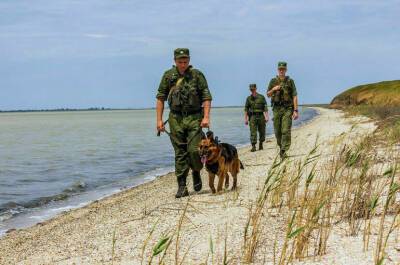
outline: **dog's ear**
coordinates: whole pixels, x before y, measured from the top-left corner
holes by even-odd
[[[203,133],[205,132],[201,132],[201,139],[203,140],[207,138],[205,134]]]
[[[211,140],[209,141],[214,141],[214,135],[212,131],[207,131],[206,135],[208,140],[209,139]]]
[[[214,140],[217,145],[219,144],[219,141],[217,135]]]

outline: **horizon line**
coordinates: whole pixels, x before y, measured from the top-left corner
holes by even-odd
[[[124,110],[151,110],[155,109],[155,107],[151,107],[129,108],[117,108],[95,107],[91,107],[89,108],[54,108],[32,109],[19,109],[1,110],[0,108],[0,113],[21,112],[55,112],[80,111],[103,111]],[[227,105],[223,106],[212,106],[212,108],[236,108],[243,107],[243,105]],[[306,104],[299,104],[299,106],[305,106],[324,105],[328,105],[331,103],[308,103]],[[170,109],[167,106],[166,109]]]

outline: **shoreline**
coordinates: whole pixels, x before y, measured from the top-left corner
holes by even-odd
[[[41,112],[64,112],[85,111],[118,111],[123,110],[121,111],[140,110],[155,110],[155,108],[154,107],[132,108],[118,108],[98,107],[94,107],[90,108],[65,108],[43,109],[26,109],[4,110],[0,110],[0,114],[3,113],[20,113]],[[304,107],[320,107],[329,106],[329,103],[318,103],[316,104],[300,104],[297,106]],[[221,109],[222,108],[243,108],[243,106],[213,106],[213,108]],[[167,106],[166,111],[168,108]]]
[[[171,167],[166,168],[154,169],[151,170],[138,175],[138,176],[143,175],[143,177],[137,180],[137,184],[111,187],[102,187],[98,189],[92,190],[79,194],[73,195],[65,200],[55,201],[37,208],[27,208],[27,212],[22,212],[8,219],[2,220],[4,228],[0,226],[0,239],[6,235],[9,231],[26,229],[35,225],[49,220],[56,217],[63,212],[79,209],[91,204],[95,201],[106,199],[108,197],[133,188],[138,187],[152,181],[156,180],[162,176],[174,173],[172,163]],[[308,124],[313,122],[320,114],[317,107],[306,107],[316,111],[316,114],[310,119],[306,120],[295,127],[293,127],[293,131],[300,129]],[[240,150],[244,148],[249,148],[250,144],[249,142],[247,143],[234,145]],[[270,135],[266,135],[266,140],[274,138],[273,129]],[[268,126],[272,126],[272,120],[270,120]],[[11,227],[10,223],[17,223]],[[158,170],[163,173],[157,173]],[[221,107],[224,108],[232,108],[230,107]]]
[[[202,172],[203,190],[197,194],[192,191],[191,177],[187,178],[190,197],[182,199],[175,199],[176,181],[173,173],[167,174],[135,187],[125,190],[89,204],[81,208],[62,213],[51,219],[29,228],[13,231],[0,238],[0,263],[41,264],[139,264],[144,260],[148,264],[148,257],[160,238],[171,234],[180,222],[182,214],[186,212],[185,222],[181,225],[180,243],[170,248],[181,247],[181,252],[176,253],[180,261],[187,251],[185,264],[204,264],[204,260],[210,260],[210,242],[212,242],[214,259],[221,262],[224,251],[224,241],[229,251],[230,258],[237,261],[241,251],[244,228],[246,224],[249,210],[256,200],[266,174],[277,154],[276,144],[272,136],[267,141],[263,150],[252,153],[245,147],[240,148],[239,155],[245,166],[238,177],[238,190],[234,192],[227,191],[216,195],[210,194],[206,173]],[[319,109],[320,113],[310,122],[293,131],[291,152],[288,154],[295,159],[301,159],[311,150],[318,139],[323,157],[329,157],[335,147],[334,143],[341,139],[353,140],[375,129],[375,125],[364,118],[345,118],[341,110]],[[336,250],[329,247],[327,255],[303,264],[321,264],[370,264],[372,257],[363,253],[361,249],[350,246]],[[273,245],[274,240],[271,236],[281,236],[285,230],[285,218],[273,210],[267,218],[268,228],[266,232],[265,250],[258,254],[255,264],[262,264],[262,255],[269,260],[273,257]],[[339,247],[350,239],[338,235],[335,228],[333,239]],[[166,259],[166,265],[175,262],[172,253]],[[351,238],[354,246],[355,242],[356,238]]]

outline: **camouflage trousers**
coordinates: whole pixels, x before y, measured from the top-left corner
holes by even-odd
[[[262,113],[255,115],[251,115],[249,122],[250,132],[250,138],[251,144],[256,144],[257,142],[257,131],[259,135],[259,142],[261,143],[265,141],[266,127],[266,122],[263,113]]]
[[[179,114],[169,113],[169,120],[170,132],[171,134],[170,139],[175,152],[175,172],[179,186],[186,186],[186,178],[190,169],[197,171],[201,170],[203,166],[198,152],[198,147],[201,140],[201,128],[200,126],[202,117],[202,113],[185,116]]]
[[[277,142],[282,152],[285,152],[289,150],[291,143],[291,133],[292,121],[293,107],[275,106],[273,109],[273,118],[274,130]]]

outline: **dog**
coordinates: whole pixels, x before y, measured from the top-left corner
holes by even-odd
[[[238,156],[238,151],[234,146],[227,143],[218,143],[218,137],[214,137],[213,132],[208,131],[206,135],[203,134],[202,140],[199,145],[199,153],[201,160],[207,171],[209,175],[209,186],[212,192],[212,193],[221,192],[225,179],[225,188],[229,188],[229,173],[231,174],[233,179],[233,183],[232,190],[235,190],[237,187],[237,176],[240,170],[240,169],[244,169],[243,165]],[[216,174],[218,177],[218,185],[216,190],[214,185],[214,181]]]

